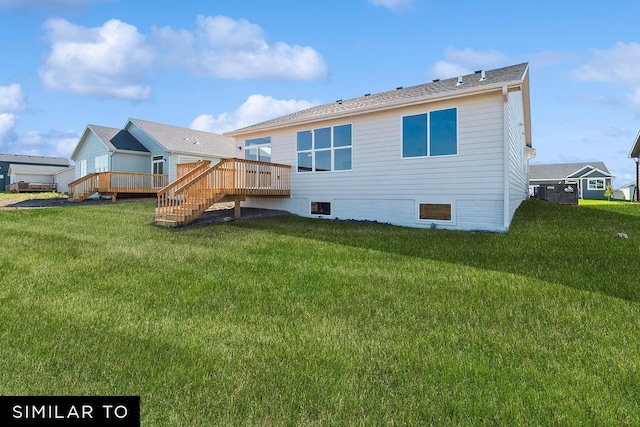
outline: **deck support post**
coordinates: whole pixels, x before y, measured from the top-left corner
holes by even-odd
[[[235,220],[241,217],[241,211],[240,198],[235,198],[234,213]]]

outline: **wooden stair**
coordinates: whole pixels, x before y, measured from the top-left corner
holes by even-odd
[[[155,223],[162,226],[175,227],[190,223],[201,215],[210,207],[225,197],[220,186],[211,185],[215,180],[216,171],[221,168],[220,164],[210,167],[210,161],[204,161],[180,178],[158,192],[158,202],[155,215]]]
[[[235,200],[235,217],[239,216],[240,210],[240,201],[248,197],[290,197],[290,174],[291,166],[236,158],[225,158],[211,168],[209,162],[199,162],[190,170],[177,180],[158,191],[158,200],[155,212],[155,223],[162,226],[175,227],[185,225],[195,220],[214,204],[223,201]]]
[[[71,201],[78,202],[82,201],[86,199],[94,193],[98,192],[99,182],[98,173],[91,173],[69,183],[69,198]]]

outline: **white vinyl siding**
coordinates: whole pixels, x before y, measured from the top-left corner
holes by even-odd
[[[283,209],[302,216],[310,216],[310,201],[331,201],[331,218],[370,220],[415,227],[429,227],[431,223],[417,219],[416,209],[417,203],[438,203],[443,199],[455,205],[451,228],[476,230],[504,231],[503,219],[504,179],[504,113],[501,93],[497,93],[451,102],[442,102],[347,118],[352,124],[352,169],[338,174],[291,173],[292,194],[290,199],[247,199],[246,205]],[[427,111],[457,107],[458,125],[458,154],[454,156],[443,156],[420,158],[402,158],[402,117]],[[299,126],[276,132],[270,131],[273,162],[289,164],[295,169],[297,163],[296,134],[300,131],[343,124],[345,117],[315,124]]]
[[[508,222],[510,222],[516,210],[528,194],[528,185],[527,166],[528,162],[525,149],[524,123],[524,119],[522,99],[522,91],[508,93],[508,121],[509,159],[509,203]]]
[[[75,173],[77,178],[96,171],[96,167],[95,162],[96,158],[110,153],[108,149],[100,139],[92,132],[88,132],[86,138],[73,159],[77,164],[84,160],[86,163],[86,169],[82,171],[82,167],[77,168]],[[83,171],[85,175],[82,175]]]
[[[113,154],[111,159],[113,171],[117,171],[141,173],[151,173],[151,156],[147,153],[126,153],[118,152]]]

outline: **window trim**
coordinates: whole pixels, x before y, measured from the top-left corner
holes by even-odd
[[[253,159],[247,159],[247,153],[251,150],[257,150],[257,157],[256,161],[271,162],[272,160],[272,154],[271,150],[272,146],[271,136],[264,136],[264,137],[244,139],[244,159],[249,160],[255,160]],[[262,160],[260,157],[260,150],[264,148],[269,148],[269,160]],[[268,142],[264,142],[256,144],[252,144],[249,142],[256,141],[260,140],[268,140]]]
[[[296,151],[296,166],[295,170],[297,174],[344,172],[348,172],[353,170],[353,123],[342,123],[337,125],[320,126],[315,128],[296,131],[295,145]],[[350,145],[335,145],[335,129],[349,125],[350,131]],[[338,151],[347,151],[348,149],[351,153],[350,158],[350,169],[336,169],[335,154]],[[323,131],[328,128],[331,140],[329,147],[316,148],[315,136],[317,131]],[[316,153],[321,153],[326,152],[330,153],[330,170],[316,170]],[[300,134],[307,134],[311,134],[311,148],[300,150],[298,144]],[[310,170],[300,170],[299,156],[302,155],[310,155],[311,159],[311,163]]]
[[[327,217],[331,216],[331,204],[333,204],[329,201],[316,201],[310,200],[309,203],[309,209],[310,215],[312,215],[327,216]],[[315,203],[317,210],[315,213],[313,208]],[[322,212],[326,209],[323,208],[328,208],[328,212]]]
[[[102,154],[104,155],[99,155],[95,157],[94,162],[94,172],[105,172],[109,171],[110,167],[109,166],[109,155],[107,154]]]
[[[415,203],[415,214],[416,222],[422,224],[449,225],[456,225],[456,201],[449,199],[418,199]],[[424,219],[420,218],[420,211],[421,205],[450,205],[450,213],[451,219],[449,220],[436,219],[426,218]]]
[[[451,157],[458,156],[460,151],[459,124],[459,108],[457,105],[449,107],[434,109],[416,113],[403,115],[400,118],[400,128],[401,133],[400,142],[400,153],[402,159],[415,159]],[[456,114],[455,141],[455,153],[451,154],[431,155],[431,113],[445,111],[447,110],[455,110]],[[427,119],[426,126],[427,137],[426,144],[426,155],[414,156],[405,156],[404,151],[404,119],[407,117],[419,116],[421,115],[425,115]]]
[[[587,191],[605,191],[606,189],[606,178],[587,178]],[[602,188],[599,188],[597,184],[593,186],[592,185],[592,181],[596,181],[598,183],[602,183]]]

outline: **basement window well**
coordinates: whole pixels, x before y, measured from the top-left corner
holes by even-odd
[[[452,204],[421,203],[419,205],[419,219],[422,220],[448,221],[452,220]]]
[[[314,215],[330,215],[331,213],[331,203],[329,202],[311,202],[311,214]]]

